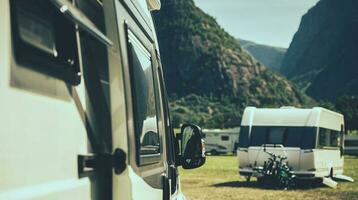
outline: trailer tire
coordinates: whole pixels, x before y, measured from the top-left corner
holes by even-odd
[[[215,150],[211,150],[210,153],[212,155],[218,155],[218,152]]]

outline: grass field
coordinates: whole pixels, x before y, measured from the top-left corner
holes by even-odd
[[[208,156],[206,164],[202,167],[194,170],[180,170],[181,177],[182,189],[188,200],[236,200],[240,199],[251,200],[255,199],[264,200],[291,200],[296,199],[313,200],[358,200],[358,182],[353,183],[339,182],[337,189],[332,189],[324,186],[315,188],[305,189],[298,189],[285,191],[281,190],[275,190],[258,188],[254,177],[250,184],[247,184],[244,178],[239,176],[237,172],[238,164],[237,157],[233,156]],[[345,157],[345,175],[351,176],[353,178],[358,181],[358,158],[352,157]]]

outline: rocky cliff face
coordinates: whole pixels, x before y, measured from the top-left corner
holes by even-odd
[[[195,6],[193,0],[162,0],[162,10],[155,14],[155,19],[166,83],[172,101],[171,105],[174,121],[182,122],[189,121],[198,123],[207,127],[219,127],[225,122],[236,117],[240,117],[245,106],[270,106],[293,105],[299,106],[309,103],[310,99],[293,86],[283,77],[275,73],[256,61],[247,53],[241,47],[237,41],[220,27],[214,19]]]
[[[287,49],[284,48],[274,47],[271,46],[258,44],[250,41],[239,39],[238,40],[239,42],[242,47],[246,50],[258,61],[262,63],[262,64],[276,72],[280,71],[281,64],[287,50]]]
[[[332,100],[337,96],[345,94],[353,95],[358,93],[358,0],[346,0],[342,1],[334,0],[321,0],[311,9],[303,17],[299,29],[295,35],[282,64],[281,71],[285,75],[291,80],[295,82],[301,87],[306,90],[308,94],[318,99],[325,99]]]

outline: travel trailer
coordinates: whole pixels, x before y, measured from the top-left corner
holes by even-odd
[[[160,9],[160,0],[0,0],[0,7],[0,141],[0,200],[22,199],[125,200],[185,199],[180,188],[180,179],[177,168],[181,166],[186,169],[197,168],[205,163],[204,146],[201,136],[201,129],[197,126],[188,124],[181,127],[181,134],[175,137],[171,127],[168,104],[156,36],[150,11]]]
[[[358,137],[357,135],[351,136],[347,136],[349,135],[345,136],[344,143],[344,150],[345,154],[350,155],[358,155]]]
[[[239,142],[238,156],[239,162],[239,174],[245,176],[249,179],[253,174],[255,167],[263,166],[264,162],[268,160],[268,152],[287,157],[288,164],[297,178],[321,178],[331,176],[342,175],[344,162],[343,153],[344,123],[343,115],[323,108],[317,107],[310,109],[302,109],[291,107],[285,107],[277,109],[269,109],[263,108],[247,107],[244,112],[241,127]]]
[[[236,153],[237,147],[238,147],[238,143],[240,128],[233,128],[229,129],[204,129],[203,131],[203,135],[205,139],[205,142],[206,152],[211,154],[212,155],[216,155],[230,153]]]

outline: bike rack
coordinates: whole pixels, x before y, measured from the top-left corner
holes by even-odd
[[[259,150],[256,156],[254,164],[256,167],[258,157],[260,154],[263,148],[265,153],[266,151],[266,147],[275,147],[273,148],[279,147],[282,149],[282,153],[283,152],[285,157],[287,157],[287,153],[282,144],[263,144]]]

